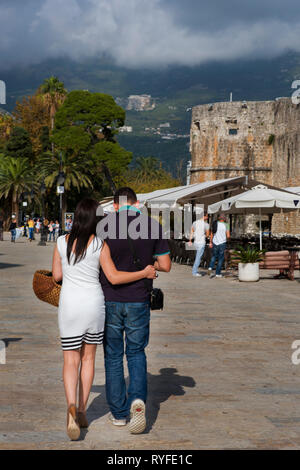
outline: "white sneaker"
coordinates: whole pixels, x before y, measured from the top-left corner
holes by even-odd
[[[130,418],[129,429],[132,434],[139,434],[143,432],[145,430],[146,426],[145,407],[145,403],[140,399],[136,399],[132,402],[130,410]]]
[[[124,426],[126,425],[126,421],[125,417],[124,419],[119,419],[113,418],[115,417],[111,414],[113,413],[109,413],[109,419],[112,424],[116,426]]]
[[[221,274],[214,276],[217,278],[223,278],[223,275]]]
[[[201,277],[203,276],[199,273],[197,273],[192,275],[195,277]]]
[[[209,266],[208,271],[212,271],[212,268],[210,267]]]

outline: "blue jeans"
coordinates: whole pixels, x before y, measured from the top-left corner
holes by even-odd
[[[195,245],[195,246],[197,249],[196,255],[192,271],[192,274],[197,274],[201,261],[205,248],[206,245],[204,244],[200,245]]]
[[[11,241],[14,242],[15,242],[16,238],[16,229],[12,229],[11,232]]]
[[[147,394],[147,367],[145,349],[149,340],[150,302],[135,302],[131,303],[121,302],[106,302],[106,315],[104,345],[105,371],[106,373],[106,396],[108,404],[113,415],[117,419],[124,419],[129,415],[131,403],[134,399],[139,398],[146,402]],[[126,348],[125,350],[129,374],[129,386],[127,392],[124,374],[123,360],[124,354],[124,332],[125,334]]]
[[[209,268],[214,269],[215,264],[217,258],[218,261],[216,271],[216,275],[220,275],[221,274],[221,270],[224,262],[225,256],[226,243],[221,243],[223,244],[217,245],[213,244],[213,254],[210,263],[210,264]]]
[[[51,232],[49,232],[49,240],[50,242],[52,237],[54,242],[55,240],[55,231],[54,230]]]
[[[32,240],[33,240],[34,236],[34,228],[29,227],[29,239]]]

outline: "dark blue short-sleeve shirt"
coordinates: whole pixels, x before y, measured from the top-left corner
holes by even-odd
[[[110,249],[112,258],[118,270],[132,272],[138,270],[133,260],[133,256],[128,243],[127,236],[128,231],[133,242],[136,254],[140,261],[143,268],[150,264],[154,263],[156,257],[170,253],[169,248],[168,241],[163,238],[162,229],[161,225],[155,220],[131,207],[122,208],[120,211],[106,216],[102,221],[101,230],[96,233],[106,241]],[[149,287],[152,287],[152,280],[146,280],[148,286],[148,290],[143,279],[128,284],[116,285],[112,285],[107,279],[102,269],[100,272],[100,280],[104,293],[106,301],[125,302],[146,302],[149,298]]]

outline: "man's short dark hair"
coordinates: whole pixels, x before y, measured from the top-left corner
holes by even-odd
[[[120,202],[120,198],[127,198],[128,203],[130,204],[134,204],[137,202],[137,198],[136,194],[133,189],[132,189],[129,187],[122,187],[117,190],[114,195],[114,202],[115,204],[119,204]]]

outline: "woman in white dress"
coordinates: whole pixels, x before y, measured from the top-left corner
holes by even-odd
[[[71,440],[79,439],[80,433],[80,427],[87,427],[88,424],[85,413],[91,387],[93,382],[96,347],[103,342],[105,317],[105,301],[99,278],[100,265],[109,281],[113,284],[129,283],[144,278],[155,279],[155,268],[149,264],[144,270],[133,272],[123,272],[117,270],[111,258],[108,245],[96,236],[97,217],[96,212],[99,203],[91,199],[84,199],[77,206],[75,213],[73,225],[70,234],[59,237],[53,255],[52,274],[56,281],[63,281],[60,297],[58,313],[58,318],[64,362],[63,369],[63,378],[68,408],[67,415],[67,432]],[[76,406],[77,401],[77,388],[78,390],[78,410]]]

